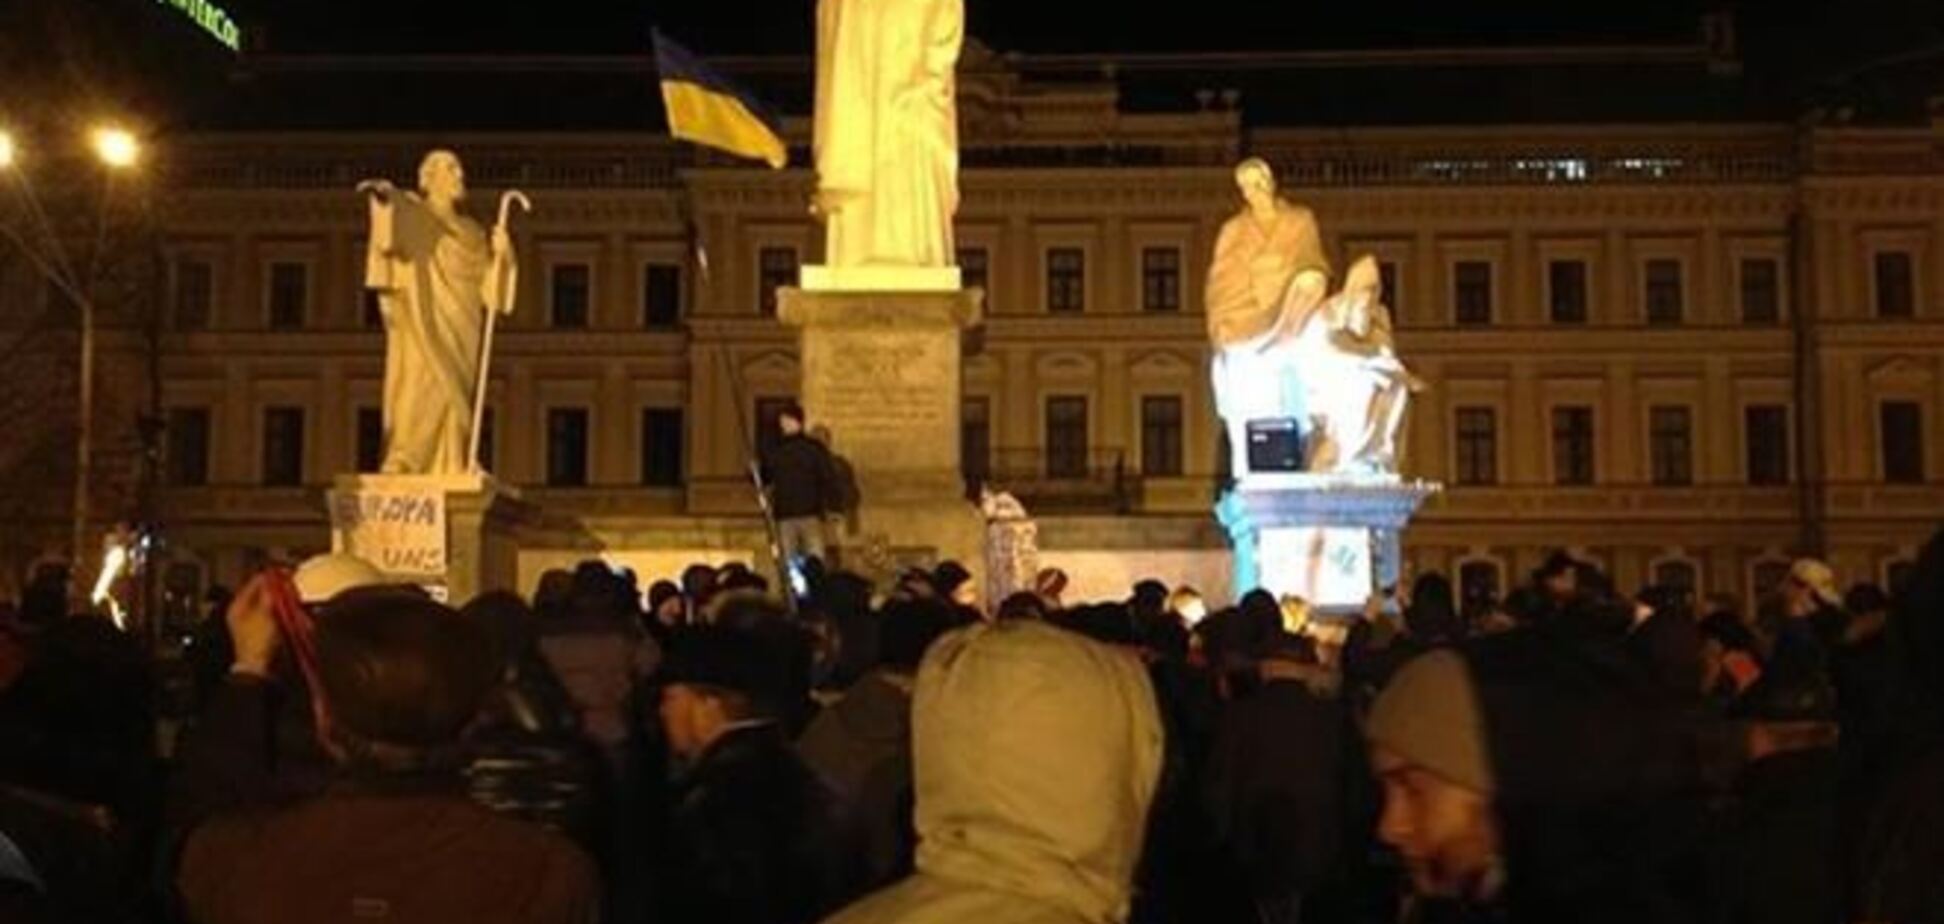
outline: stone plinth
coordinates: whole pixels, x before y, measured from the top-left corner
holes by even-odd
[[[518,590],[519,544],[517,530],[537,519],[537,509],[520,499],[518,492],[487,475],[422,476],[416,475],[339,475],[327,495],[334,550],[364,557],[397,582],[420,584],[456,605],[491,590]]]
[[[843,566],[867,572],[951,558],[982,575],[983,522],[974,505],[966,500],[960,467],[961,341],[963,330],[980,323],[983,290],[819,291],[786,288],[779,291],[779,317],[800,329],[801,400],[811,425],[830,429],[833,452],[848,462],[854,471],[861,500],[859,514],[837,539]]]
[[[1233,554],[1236,593],[1259,587],[1279,596],[1290,593],[1303,598],[1324,615],[1360,612],[1373,592],[1398,582],[1402,561],[1402,531],[1424,500],[1442,489],[1437,483],[1406,481],[1397,477],[1294,474],[1253,474],[1216,504],[1217,517],[1229,533]]]

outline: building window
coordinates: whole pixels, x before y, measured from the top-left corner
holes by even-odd
[[[642,410],[641,429],[641,484],[652,487],[677,487],[683,484],[684,439],[685,433],[683,410],[677,408],[646,408]]]
[[[779,418],[783,410],[796,404],[792,398],[779,396],[762,396],[754,399],[755,443],[759,461],[769,459],[782,438],[782,432]]]
[[[175,266],[175,282],[174,327],[180,331],[199,331],[208,329],[212,312],[213,296],[213,268],[209,262],[195,259],[179,259]]]
[[[305,327],[308,295],[308,265],[296,262],[275,262],[270,265],[269,326],[272,330],[297,330]]]
[[[991,472],[991,446],[990,401],[986,396],[965,397],[962,402],[961,421],[961,473],[974,489],[989,479]]]
[[[1181,310],[1181,250],[1173,247],[1151,247],[1142,250],[1142,307],[1145,312],[1177,312]]]
[[[296,486],[303,483],[304,435],[305,414],[303,408],[279,406],[266,408],[263,413],[262,456],[262,481],[265,486]]]
[[[642,284],[643,325],[650,329],[666,329],[678,326],[681,319],[681,269],[678,265],[666,263],[651,263],[644,266]]]
[[[1146,476],[1163,477],[1180,477],[1183,471],[1183,402],[1180,396],[1147,396],[1142,399],[1141,410],[1142,441],[1141,446],[1142,462],[1141,473]]]
[[[1085,293],[1085,254],[1081,248],[1073,247],[1051,248],[1046,254],[1047,290],[1047,308],[1050,313],[1078,313],[1084,311]]]
[[[1675,259],[1658,258],[1645,261],[1644,270],[1645,318],[1649,325],[1662,326],[1677,325],[1682,322],[1684,310],[1681,262]]]
[[[177,486],[205,486],[209,479],[210,433],[210,411],[205,408],[172,408],[167,412],[166,427],[166,471],[169,484]]]
[[[588,264],[570,263],[553,265],[550,270],[551,314],[551,327],[561,330],[578,330],[587,328],[589,324],[591,293],[591,272]]]
[[[1470,610],[1493,604],[1500,598],[1502,586],[1502,570],[1498,562],[1483,560],[1463,562],[1458,569],[1458,588],[1463,609]]]
[[[1922,405],[1913,401],[1884,401],[1879,406],[1879,438],[1884,480],[1889,483],[1904,484],[1917,484],[1925,481],[1925,465],[1922,426]]]
[[[496,436],[495,417],[495,409],[489,405],[482,414],[479,438],[478,460],[482,469],[489,472],[494,469]]]
[[[1739,282],[1742,320],[1745,325],[1771,325],[1780,322],[1780,270],[1778,261],[1771,258],[1747,258],[1740,261],[1740,278]]]
[[[380,293],[372,289],[360,289],[360,321],[363,328],[370,330],[381,329],[384,325],[383,309]]]
[[[1655,406],[1650,409],[1650,462],[1652,483],[1663,486],[1682,486],[1692,484],[1692,411],[1686,406]]]
[[[1554,324],[1569,325],[1584,325],[1588,319],[1588,308],[1587,263],[1579,260],[1556,260],[1548,263],[1548,290],[1550,310],[1550,319]]]
[[[799,275],[799,260],[797,250],[793,247],[765,247],[760,249],[758,257],[758,309],[760,316],[775,317],[777,312],[779,288],[797,286]]]
[[[1750,405],[1744,410],[1745,450],[1745,464],[1748,481],[1752,486],[1771,486],[1787,484],[1791,477],[1789,438],[1789,424],[1786,407],[1778,405]]]
[[[584,408],[552,408],[547,413],[547,485],[553,487],[580,487],[588,484],[589,434],[589,411]]]
[[[1398,263],[1394,261],[1379,261],[1379,280],[1382,291],[1381,301],[1390,311],[1393,318],[1402,318],[1400,279],[1400,271]]]
[[[1873,263],[1876,314],[1881,319],[1907,319],[1914,316],[1915,302],[1915,288],[1912,255],[1903,251],[1883,251],[1875,254]]]
[[[1455,411],[1456,482],[1460,485],[1492,485],[1498,482],[1496,467],[1497,456],[1496,413],[1494,409],[1485,407],[1460,407]]]
[[[1595,450],[1593,409],[1583,406],[1563,406],[1552,409],[1553,460],[1555,485],[1576,486],[1592,485],[1595,481]]]
[[[1046,399],[1045,414],[1045,443],[1047,476],[1054,478],[1084,478],[1088,473],[1088,399],[1082,396],[1054,396]]]
[[[378,408],[361,407],[356,410],[356,472],[375,473],[381,469],[383,448],[383,431],[382,414]]]
[[[1492,323],[1492,267],[1488,261],[1457,261],[1453,267],[1453,298],[1456,323],[1461,326],[1483,326]]]
[[[964,288],[989,288],[989,251],[982,247],[967,247],[958,249],[956,259],[961,272],[961,283]]]

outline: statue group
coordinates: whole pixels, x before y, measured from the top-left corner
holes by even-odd
[[[1399,434],[1410,395],[1425,386],[1398,361],[1376,259],[1367,255],[1354,261],[1335,294],[1329,291],[1332,273],[1312,211],[1280,196],[1271,166],[1253,158],[1235,168],[1244,207],[1224,224],[1218,237],[1204,295],[1207,324],[1214,351],[1212,374],[1217,408],[1228,432],[1233,476],[1240,482],[1253,473],[1247,449],[1250,423],[1293,420],[1303,448],[1303,471],[1320,474],[1396,475]]]

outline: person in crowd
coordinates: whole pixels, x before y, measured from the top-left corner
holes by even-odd
[[[1231,861],[1243,871],[1258,918],[1263,923],[1346,920],[1351,914],[1345,886],[1352,881],[1351,868],[1370,851],[1370,831],[1359,830],[1357,806],[1367,771],[1355,724],[1307,638],[1283,632],[1270,643],[1261,662],[1262,689],[1252,698],[1230,703],[1223,714],[1205,773],[1204,795],[1216,836]]]
[[[538,649],[579,711],[581,732],[601,749],[613,776],[628,776],[635,729],[636,689],[653,668],[660,654],[652,640],[641,634],[637,607],[622,581],[599,561],[587,561],[575,568],[570,594],[539,621]]]
[[[1878,754],[1867,762],[1876,775],[1864,787],[1877,796],[1860,848],[1852,921],[1935,921],[1944,905],[1944,844],[1944,618],[1944,530],[1938,531],[1923,548],[1903,592],[1898,596],[1885,632],[1891,653],[1884,732],[1872,745]]]
[[[1752,631],[1736,617],[1727,613],[1717,612],[1703,619],[1697,628],[1700,635],[1700,691],[1705,700],[1719,711],[1725,711],[1730,704],[1758,680],[1762,671],[1758,641]]]
[[[1684,702],[1697,702],[1701,692],[1697,683],[1702,674],[1701,633],[1683,593],[1670,588],[1648,587],[1637,598],[1636,620],[1627,636],[1628,651],[1659,681],[1666,692]]]
[[[1844,920],[1842,851],[1838,827],[1840,800],[1835,691],[1826,677],[1812,666],[1791,664],[1765,674],[1736,703],[1732,713],[1745,729],[1745,761],[1733,790],[1733,800],[1722,819],[1713,881],[1720,900],[1715,920],[1751,924],[1809,924]]]
[[[913,875],[831,916],[831,924],[1026,922],[1101,924],[1125,920],[1131,903],[1133,878],[1162,761],[1163,731],[1147,676],[1136,659],[1045,623],[1012,620],[976,625],[938,640],[927,655],[917,678],[912,715],[916,826],[919,842]]]
[[[189,920],[203,924],[364,920],[512,922],[592,922],[599,912],[599,886],[592,862],[565,837],[492,812],[468,799],[458,772],[463,764],[462,731],[473,721],[500,678],[489,640],[479,624],[419,595],[372,587],[340,594],[324,606],[315,623],[316,673],[328,720],[321,731],[341,770],[327,792],[283,807],[262,807],[197,824],[182,851],[176,882]],[[260,755],[273,751],[264,720],[280,683],[272,666],[285,644],[273,612],[273,577],[258,577],[240,593],[229,615],[237,656],[230,680],[212,706],[224,719],[207,724],[184,759],[185,789],[232,787],[239,777],[268,772]]]
[[[1043,599],[1038,595],[1030,591],[1016,591],[1001,602],[995,613],[995,619],[1003,621],[1010,620],[1023,620],[1046,621],[1050,615]]]
[[[1842,596],[1832,567],[1816,558],[1800,558],[1793,562],[1788,573],[1778,585],[1760,614],[1759,627],[1770,646],[1771,658],[1800,659],[1806,662],[1825,663],[1830,651],[1841,637],[1848,619],[1842,610]]]
[[[673,581],[661,580],[651,585],[648,595],[648,605],[644,627],[652,637],[659,639],[671,631],[688,623],[688,607],[682,591]]]
[[[1515,632],[1423,654],[1404,667],[1377,699],[1366,726],[1373,766],[1385,794],[1378,836],[1400,852],[1418,897],[1435,908],[1454,909],[1458,918],[1520,922],[1676,922],[1693,919],[1695,899],[1679,885],[1701,859],[1692,855],[1700,817],[1684,724],[1611,638],[1568,626],[1557,632]]]
[[[1065,608],[1063,597],[1070,583],[1070,577],[1066,572],[1056,567],[1045,567],[1036,573],[1033,584],[1033,590],[1042,600],[1048,613],[1057,613]]]
[[[684,624],[695,624],[700,622],[718,588],[719,577],[717,569],[701,562],[689,566],[682,571],[679,583],[686,605]]]
[[[805,762],[854,806],[863,842],[864,879],[868,887],[884,886],[908,873],[913,852],[910,724],[911,698],[918,666],[932,643],[959,623],[950,608],[938,601],[905,601],[888,604],[878,622],[881,663],[852,687],[843,698],[817,716],[796,745]]]
[[[975,613],[982,612],[978,584],[967,569],[957,561],[948,560],[938,565],[932,572],[931,579],[938,597],[962,609]]]
[[[1554,550],[1533,573],[1531,584],[1539,592],[1543,610],[1556,610],[1563,607],[1580,592],[1579,578],[1582,573],[1582,564],[1565,550]]]
[[[883,632],[878,618],[871,610],[872,587],[870,581],[857,574],[838,570],[819,582],[815,602],[826,616],[835,633],[836,659],[826,687],[839,691],[846,690],[856,683],[880,661],[879,643]]]
[[[798,694],[794,667],[774,643],[746,624],[689,627],[676,637],[662,671],[661,722],[668,745],[681,767],[671,804],[669,830],[657,867],[657,920],[722,922],[726,924],[798,924],[814,921],[853,897],[857,890],[857,846],[851,821],[839,797],[791,750],[782,712]]]
[[[580,735],[580,712],[538,650],[536,617],[518,596],[501,590],[477,597],[460,610],[461,615],[476,622],[487,634],[499,671],[498,683],[466,737],[467,762],[464,772],[472,799],[490,809],[561,832],[598,855],[603,840],[596,834],[604,785],[600,753]]]
[[[794,402],[779,410],[776,422],[781,435],[761,461],[783,557],[798,568],[807,558],[827,559],[826,516],[843,511],[845,501],[829,449],[806,432],[804,411]]]

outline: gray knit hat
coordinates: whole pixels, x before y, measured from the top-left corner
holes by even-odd
[[[1494,779],[1479,704],[1465,660],[1450,650],[1436,650],[1417,657],[1397,673],[1375,701],[1365,732],[1372,743],[1381,745],[1403,758],[1466,788],[1486,794],[1494,791]]]

